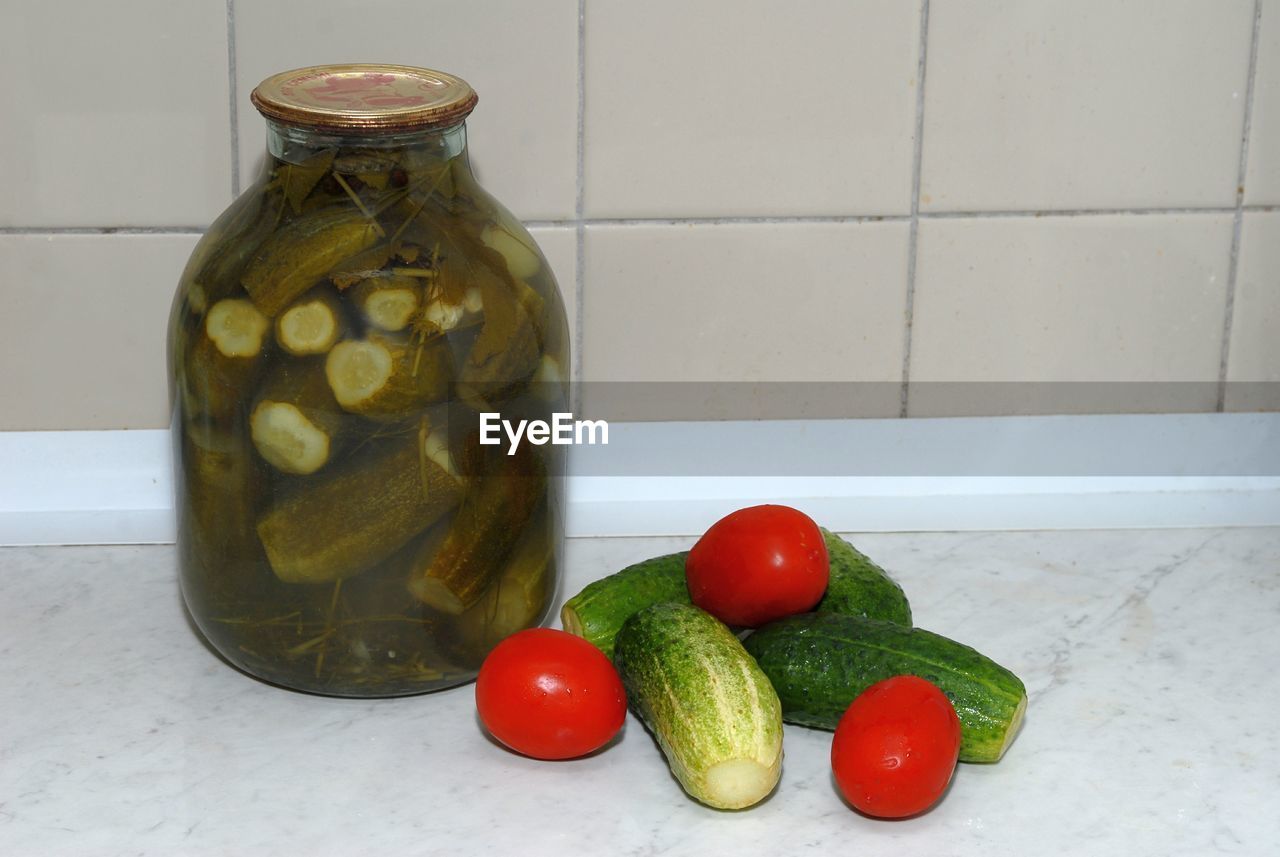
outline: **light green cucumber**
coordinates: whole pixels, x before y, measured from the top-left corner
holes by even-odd
[[[615,640],[614,662],[623,681],[631,707],[654,735],[678,781],[691,796],[710,807],[739,810],[757,803],[773,791],[781,774],[783,725],[779,700],[767,678],[728,627],[698,608],[688,604],[664,603],[646,607],[628,618]]]

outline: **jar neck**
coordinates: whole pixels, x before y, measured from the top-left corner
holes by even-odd
[[[338,155],[360,153],[380,152],[394,157],[408,167],[419,168],[454,160],[456,168],[469,169],[465,122],[446,128],[397,133],[355,134],[337,134],[267,121],[267,141],[269,153],[274,160],[290,164],[301,164],[324,151],[337,150]]]

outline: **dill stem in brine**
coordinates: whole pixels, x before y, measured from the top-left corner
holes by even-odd
[[[328,610],[326,614],[324,630],[321,636],[325,640],[333,632],[333,620],[341,590],[343,579],[339,578],[335,581]],[[319,678],[321,673],[327,648],[325,645],[317,655],[315,670],[315,677]]]

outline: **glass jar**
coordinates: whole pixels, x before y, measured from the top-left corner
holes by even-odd
[[[434,690],[472,679],[485,654],[507,634],[541,623],[554,599],[563,547],[563,458],[553,446],[482,444],[480,415],[548,421],[565,406],[569,326],[554,277],[528,232],[477,183],[468,163],[464,120],[477,100],[470,86],[456,77],[426,69],[365,65],[315,67],[275,75],[253,91],[253,102],[267,120],[269,158],[256,180],[207,231],[184,271],[171,311],[169,342],[181,581],[187,607],[204,637],[232,664],[261,679],[295,689],[342,696],[393,696]]]

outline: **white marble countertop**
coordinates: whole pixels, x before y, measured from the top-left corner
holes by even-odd
[[[399,700],[353,701],[301,695],[263,685],[223,665],[196,639],[181,613],[170,547],[0,549],[0,855],[446,854],[737,855],[852,854],[1059,855],[1275,854],[1280,838],[1280,633],[1280,529],[864,535],[853,541],[895,573],[911,599],[917,624],[972,644],[1023,676],[1031,696],[1023,731],[1000,764],[961,766],[946,799],[923,817],[903,822],[872,821],[849,810],[834,792],[828,766],[830,734],[787,726],[781,786],[767,802],[739,814],[714,811],[685,798],[648,733],[631,717],[618,744],[586,760],[543,764],[509,753],[487,739],[476,724],[471,687]],[[571,541],[566,592],[629,562],[689,545],[690,539],[612,539]]]

